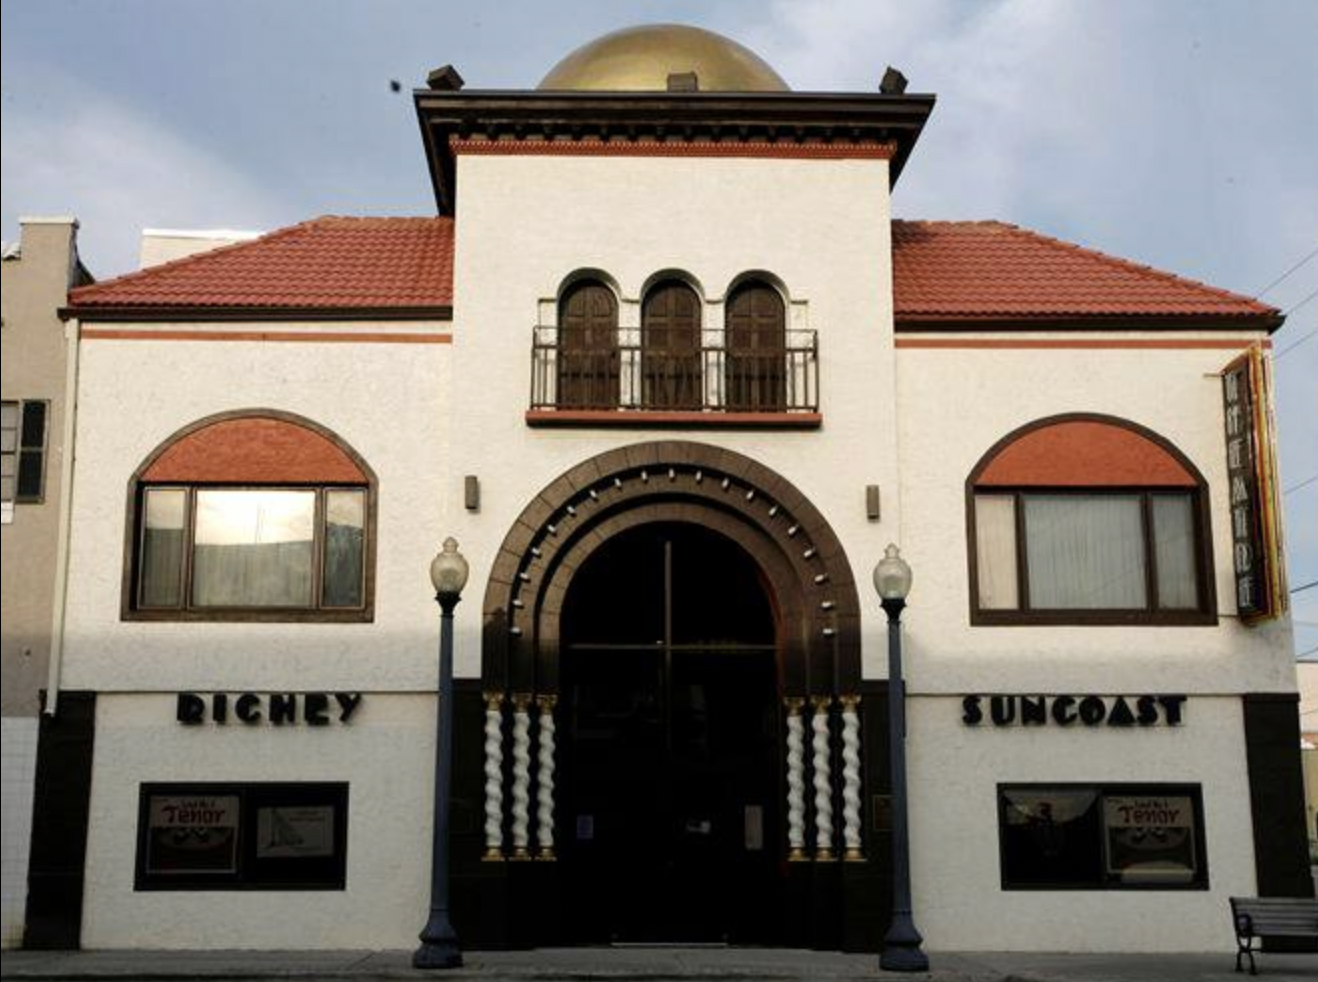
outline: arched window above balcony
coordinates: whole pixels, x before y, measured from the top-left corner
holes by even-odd
[[[782,412],[786,407],[787,360],[786,355],[787,340],[785,307],[782,297],[776,289],[761,280],[753,279],[737,285],[728,298],[725,315],[725,405],[732,412]]]
[[[701,340],[701,299],[692,287],[678,279],[664,279],[648,289],[643,302],[641,336],[642,409],[697,410],[704,404]]]
[[[619,401],[618,303],[613,291],[599,280],[585,279],[573,283],[563,294],[559,304],[558,321],[557,391],[559,407],[567,409],[616,409]]]

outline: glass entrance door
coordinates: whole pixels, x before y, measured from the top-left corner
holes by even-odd
[[[569,909],[562,912],[577,942],[702,942],[765,943],[773,940],[779,898],[780,808],[775,620],[769,594],[756,565],[736,544],[709,529],[661,523],[622,533],[595,553],[575,576],[564,609],[561,690],[565,710],[561,738],[559,841]]]

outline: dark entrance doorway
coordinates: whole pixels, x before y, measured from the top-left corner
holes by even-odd
[[[678,523],[656,523],[622,532],[595,552],[574,576],[563,608],[558,833],[565,908],[560,911],[573,941],[591,943],[652,941],[770,943],[777,933],[782,881],[779,752],[777,628],[772,596],[757,565],[738,545],[705,527]]]

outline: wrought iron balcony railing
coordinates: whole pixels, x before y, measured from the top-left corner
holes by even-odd
[[[531,410],[613,410],[728,413],[818,413],[818,341],[814,330],[788,330],[780,346],[769,345],[743,351],[709,343],[683,351],[647,351],[639,343],[575,350],[560,344],[556,327],[537,326],[534,330],[531,385]],[[705,332],[707,343],[714,332]]]

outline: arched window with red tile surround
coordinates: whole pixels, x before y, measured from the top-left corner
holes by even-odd
[[[134,620],[360,621],[373,619],[376,476],[359,454],[333,432],[305,418],[276,410],[252,409],[209,416],[177,431],[147,456],[129,481],[122,617]]]
[[[971,623],[983,625],[1074,624],[1211,624],[1216,622],[1207,482],[1193,463],[1166,438],[1129,420],[1096,414],[1070,414],[1039,419],[1010,433],[985,453],[966,480]]]

